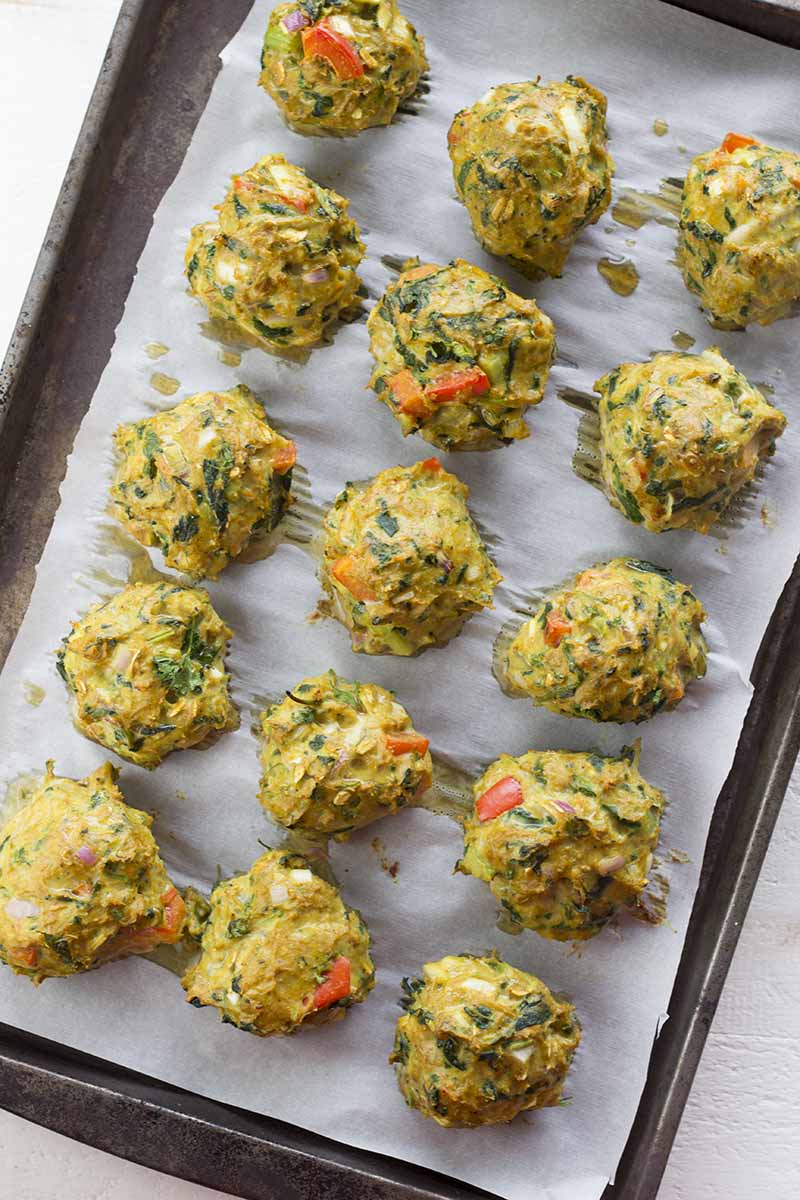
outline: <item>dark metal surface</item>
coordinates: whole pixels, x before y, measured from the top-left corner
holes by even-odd
[[[0,375],[0,612],[0,664],[5,659],[30,596],[35,571],[57,507],[59,487],[75,435],[109,357],[117,325],[159,201],[177,173],[219,67],[218,53],[239,28],[253,0],[191,0],[191,20],[181,0],[125,0]]]
[[[358,1152],[285,1123],[220,1104],[29,1035],[22,1036],[0,1024],[0,1092],[4,1106],[22,1116],[110,1152],[205,1185],[231,1192],[250,1200],[390,1200],[490,1200],[490,1194],[413,1165],[365,1152]]]
[[[726,0],[666,0],[672,5],[730,25],[740,29],[789,46],[800,47],[800,5],[797,0]]]
[[[4,660],[27,604],[37,563],[52,522],[67,454],[110,352],[117,323],[158,202],[177,171],[218,69],[218,55],[250,8],[251,0],[192,0],[190,22],[181,0],[125,0],[0,378],[0,663]],[[163,1171],[254,1200],[468,1200],[489,1195],[427,1170],[345,1147],[284,1123],[245,1113],[0,1025],[0,1103],[11,1111],[93,1145]],[[648,1080],[614,1186],[605,1200],[654,1200],[800,743],[800,568],[795,568],[763,643],[754,675],[756,689],[734,762],[714,814],[698,892],[664,1030],[653,1048]],[[800,47],[800,11],[768,0],[697,0],[676,4]]]

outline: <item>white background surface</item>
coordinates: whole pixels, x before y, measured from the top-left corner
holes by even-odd
[[[774,1189],[788,1197],[800,1193],[800,1163],[796,1146],[796,1115],[800,1094],[800,1050],[792,1037],[800,993],[800,922],[794,907],[800,827],[796,791],[787,801],[661,1193],[660,1200],[757,1200]],[[0,345],[8,339],[118,7],[117,0],[28,0],[22,3],[0,2],[0,102],[5,118],[0,129],[0,214],[3,220],[4,287],[0,304]],[[166,1179],[75,1144],[2,1114],[0,1118],[0,1197],[18,1200],[127,1198],[149,1193],[162,1200],[215,1195],[194,1186]]]

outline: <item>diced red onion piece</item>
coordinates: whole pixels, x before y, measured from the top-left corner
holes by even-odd
[[[329,273],[327,268],[318,268],[306,273],[303,277],[304,281],[310,283],[320,283],[326,281],[328,278]]]
[[[299,10],[294,10],[285,17],[282,23],[285,29],[290,32],[294,32],[310,24],[310,19],[306,14]]]
[[[112,664],[115,670],[120,673],[126,672],[130,666],[133,659],[133,655],[130,649],[123,644],[117,648],[112,659]]]
[[[562,811],[573,814],[576,812],[575,808],[565,801],[557,799],[555,799],[554,802]]]
[[[93,850],[87,845],[82,845],[76,852],[76,857],[86,866],[93,866],[97,861],[97,856]]]

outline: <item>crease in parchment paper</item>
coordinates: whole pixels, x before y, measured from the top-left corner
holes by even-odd
[[[506,578],[494,610],[474,617],[451,645],[413,660],[353,656],[345,631],[331,621],[305,624],[320,595],[312,558],[285,543],[263,562],[232,565],[209,589],[213,603],[235,631],[230,659],[234,698],[248,716],[256,696],[276,693],[328,668],[393,688],[441,757],[475,774],[500,753],[545,748],[616,750],[642,736],[642,772],[669,796],[662,845],[680,847],[691,861],[671,867],[668,920],[657,928],[626,919],[579,948],[497,930],[495,901],[482,882],[451,871],[460,853],[459,829],[448,817],[408,810],[332,849],[333,865],[347,901],[362,909],[374,937],[377,988],[341,1022],[287,1039],[260,1039],[220,1024],[214,1011],[189,1008],[174,976],[150,962],[132,959],[34,990],[27,980],[0,970],[1,1020],[208,1096],[300,1125],[332,1138],[434,1168],[513,1200],[597,1200],[623,1149],[643,1087],[654,1031],[665,1014],[693,898],[713,804],[729,768],[750,694],[748,679],[757,646],[798,550],[794,508],[800,489],[800,456],[791,383],[798,376],[797,321],[735,334],[711,330],[672,265],[675,232],[651,220],[634,233],[607,214],[578,240],[562,278],[533,285],[480,251],[454,193],[445,139],[452,115],[497,82],[580,73],[608,94],[616,195],[625,187],[652,192],[732,128],[783,146],[797,145],[798,54],[650,0],[462,3],[404,0],[402,7],[429,41],[430,89],[415,115],[349,140],[305,139],[285,130],[270,99],[256,87],[260,45],[270,6],[260,0],[231,46],[182,168],[159,208],[106,370],[78,435],[27,617],[0,681],[2,783],[55,757],[58,772],[81,777],[108,756],[73,730],[53,654],[73,619],[129,568],[126,555],[103,538],[114,426],[171,406],[187,394],[244,383],[256,390],[279,429],[296,439],[315,502],[328,501],[346,481],[429,456],[426,442],[402,438],[389,413],[365,388],[371,367],[364,320],[345,326],[302,367],[247,349],[236,368],[219,361],[217,344],[201,334],[206,312],[186,294],[181,262],[189,228],[211,217],[232,173],[278,151],[348,197],[369,249],[361,271],[373,304],[392,276],[382,256],[442,261],[459,256],[497,272],[554,318],[561,351],[542,404],[529,414],[531,439],[501,451],[443,458],[471,486],[471,503]],[[667,347],[676,328],[696,338],[696,350],[715,343],[751,378],[770,382],[790,422],[759,496],[774,518],[770,526],[755,515],[724,541],[679,532],[653,536],[628,523],[571,470],[578,415],[557,399],[557,388],[584,390],[615,365]],[[633,730],[554,716],[503,695],[491,675],[491,644],[516,603],[594,561],[625,553],[666,565],[695,589],[708,610],[709,670],[677,709]],[[575,998],[584,1037],[567,1082],[568,1105],[525,1116],[509,1127],[447,1132],[404,1107],[388,1064],[401,978],[446,953],[492,949]],[[153,773],[124,764],[120,783],[129,801],[155,813],[154,829],[176,882],[208,888],[218,876],[246,868],[277,835],[256,801],[259,769],[249,718],[210,750],[176,753]],[[623,254],[634,261],[642,281],[630,298],[614,295],[595,267],[601,256]],[[169,398],[151,388],[150,343],[168,346],[157,367],[181,385]],[[399,864],[396,882],[384,873],[370,843],[379,834]],[[45,690],[37,707],[25,702],[26,687]],[[653,119],[668,121],[666,136],[653,135]]]

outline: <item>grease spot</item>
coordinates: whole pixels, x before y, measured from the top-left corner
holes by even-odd
[[[46,694],[45,689],[40,686],[29,681],[24,681],[23,687],[24,695],[26,702],[33,707],[38,707],[45,698]]]
[[[218,360],[224,365],[232,367],[240,366],[242,357],[241,353],[227,350],[221,347],[218,353]]]
[[[612,208],[612,216],[617,223],[633,229],[639,229],[650,220],[672,227],[676,225],[680,210],[682,185],[679,180],[665,179],[660,182],[658,192],[642,192],[629,188],[623,190]]]
[[[640,279],[639,274],[634,264],[630,259],[623,257],[609,257],[602,257],[597,264],[598,271],[607,282],[612,291],[621,296],[627,296],[633,293],[637,287]]]
[[[685,351],[689,350],[695,345],[696,339],[688,333],[682,330],[676,329],[671,336],[672,343],[679,349]]]
[[[175,394],[180,385],[179,380],[160,372],[155,372],[151,375],[150,382],[151,386],[162,395],[170,396]]]

